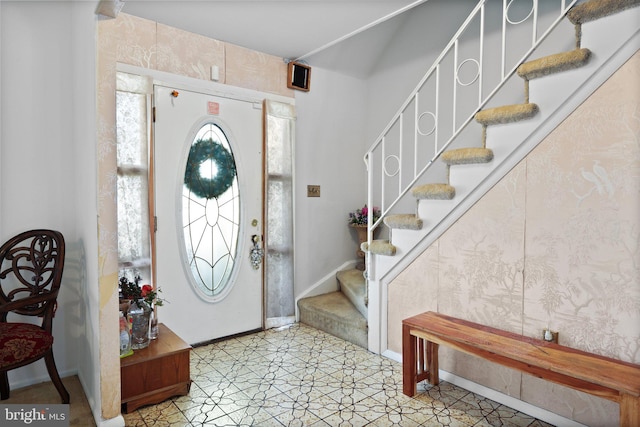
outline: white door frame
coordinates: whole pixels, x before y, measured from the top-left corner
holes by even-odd
[[[185,90],[223,98],[227,98],[242,101],[253,103],[261,103],[267,99],[291,105],[295,105],[295,99],[279,95],[238,87],[226,85],[220,83],[193,78],[145,68],[127,64],[116,63],[116,71],[145,77],[149,79],[148,94],[153,95],[155,85],[167,86],[174,86]],[[263,309],[263,326],[266,319],[264,319],[266,313]],[[263,299],[265,290],[263,288]]]
[[[227,85],[212,81],[208,81],[199,79],[136,66],[128,64],[116,63],[116,71],[138,75],[147,77],[153,80],[153,84],[169,86],[180,86],[187,90],[208,94],[220,97],[229,98],[251,102],[261,102],[265,99],[268,99],[288,104],[295,105],[295,99],[290,97],[233,86]],[[153,93],[153,88],[151,84],[149,95]]]

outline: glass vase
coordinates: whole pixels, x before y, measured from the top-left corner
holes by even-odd
[[[157,313],[155,308],[154,306],[151,310],[151,315],[149,333],[149,337],[152,341],[158,338],[158,324]]]
[[[135,350],[148,347],[149,343],[150,320],[152,311],[150,307],[143,301],[135,301],[130,304],[127,315],[131,326],[131,348]]]

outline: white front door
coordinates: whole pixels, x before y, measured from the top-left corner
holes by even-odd
[[[251,263],[252,236],[262,236],[262,112],[260,103],[217,96],[177,88],[155,85],[154,90],[155,120],[154,130],[155,152],[155,208],[157,219],[156,246],[157,283],[166,304],[158,309],[158,318],[187,342],[193,344],[261,328],[263,323],[262,294],[262,264]]]

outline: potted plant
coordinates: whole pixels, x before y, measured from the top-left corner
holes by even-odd
[[[361,249],[362,243],[367,241],[367,230],[369,209],[366,204],[361,208],[349,213],[348,225],[357,231],[358,239],[358,247],[356,251],[357,258],[364,260],[365,254]],[[380,218],[381,214],[379,208],[373,207],[371,212],[372,214],[372,223],[375,223]],[[357,268],[363,270],[364,268],[364,262],[360,262]]]
[[[368,219],[369,209],[366,204],[361,208],[357,209],[354,211],[349,213],[349,225],[355,227],[362,227],[366,228]],[[374,223],[380,218],[381,214],[379,208],[376,207],[372,208],[373,222]]]

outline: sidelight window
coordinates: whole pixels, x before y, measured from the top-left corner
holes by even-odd
[[[145,283],[152,283],[152,244],[150,226],[149,174],[150,155],[149,144],[149,114],[148,107],[150,99],[146,92],[147,80],[141,77],[122,73],[118,73],[116,97],[116,140],[117,162],[117,219],[119,275],[131,278],[139,274]]]

